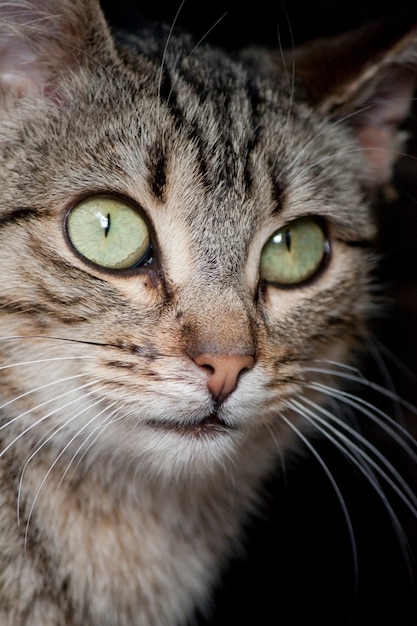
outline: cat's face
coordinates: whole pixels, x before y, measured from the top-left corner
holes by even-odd
[[[287,77],[261,77],[220,55],[198,49],[178,56],[177,43],[168,44],[164,63],[140,50],[119,57],[111,45],[81,42],[87,51],[47,88],[24,90],[21,80],[16,98],[4,87],[1,128],[0,264],[3,278],[0,295],[1,363],[0,386],[6,447],[28,441],[68,463],[104,459],[137,466],[150,475],[172,476],[174,468],[198,475],[239,460],[249,450],[256,464],[287,445],[305,419],[297,418],[296,402],[316,402],[320,382],[332,384],[319,370],[329,369],[325,363],[349,360],[365,327],[370,305],[369,275],[374,261],[369,248],[375,231],[365,199],[367,161],[354,138],[338,121],[323,118],[303,103],[297,103]]]

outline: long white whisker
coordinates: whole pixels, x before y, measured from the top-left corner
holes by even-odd
[[[23,398],[58,384],[79,378],[84,376],[84,374],[78,374],[72,376],[66,377],[53,381],[32,389],[15,397],[1,405],[0,406],[0,410],[1,410],[19,400]],[[1,425],[0,430],[4,427]]]
[[[96,342],[82,339],[59,336],[47,335],[29,334],[27,335],[16,335],[4,336],[0,338],[0,343],[2,343],[14,340],[40,340],[45,341],[50,340],[54,342],[64,342],[82,344],[101,346],[106,346],[107,344],[100,342]],[[87,356],[81,356],[79,357],[67,357],[70,358],[84,358],[88,359],[93,357]]]
[[[291,151],[293,148],[293,134],[288,135],[288,131],[294,102],[295,88],[296,66],[294,56],[291,56],[291,74],[289,71],[287,59],[284,52],[284,46],[282,45],[280,29],[278,25],[278,31],[277,36],[278,40],[278,44],[281,60],[283,66],[288,89],[289,104],[286,116],[286,120],[284,125],[283,138],[283,142],[289,145]],[[291,49],[295,49],[294,40],[291,24],[287,10],[283,2],[281,5],[284,12],[290,38],[291,45]]]
[[[369,343],[374,346],[375,351],[381,354],[385,354],[387,359],[388,359],[392,362],[396,369],[400,371],[409,379],[415,381],[416,377],[415,372],[413,371],[407,366],[390,350],[389,350],[377,337],[373,336],[367,339]]]
[[[315,413],[309,410],[300,403],[296,401],[291,401],[286,404],[294,411],[309,423],[348,458],[363,475],[375,491],[383,503],[393,527],[402,550],[405,562],[410,568],[409,555],[409,545],[403,528],[387,497],[372,470],[370,466],[386,481],[405,504],[410,511],[417,517],[417,510],[398,487],[372,458],[342,433],[333,427],[325,420],[321,418]],[[401,477],[399,479],[403,488],[407,487],[407,492],[410,491]],[[366,443],[367,447],[371,445],[363,439],[361,441]],[[382,457],[384,464],[387,464],[386,458]],[[414,494],[411,494],[414,501],[416,501]],[[372,447],[374,454],[376,449]],[[317,406],[319,410],[322,408]]]
[[[117,408],[108,415],[87,435],[71,457],[63,474],[58,485],[58,487],[62,484],[69,470],[72,465],[74,472],[93,444],[109,424],[113,422],[113,416],[121,409]],[[75,466],[72,464],[82,449],[91,438],[89,446],[85,450]],[[104,410],[108,410],[117,403],[115,402]],[[103,409],[97,416],[104,412]]]
[[[397,395],[396,392],[392,377],[381,354],[371,336],[366,339],[367,344],[380,373],[384,382],[384,385],[393,393]],[[404,424],[404,417],[401,405],[397,401],[392,403],[392,407],[394,412],[396,421]]]
[[[308,439],[294,424],[281,413],[278,415],[296,435],[313,455],[319,463],[326,475],[336,495],[338,501],[343,513],[352,550],[352,554],[355,590],[357,590],[358,586],[358,560],[355,536],[351,520],[344,498],[332,474],[323,459]]]
[[[20,476],[18,494],[18,519],[20,524],[19,514],[20,508],[21,492],[25,473],[29,464],[32,460],[39,452],[44,447],[61,431],[67,427],[70,423],[79,418],[85,411],[89,410],[101,402],[101,399],[99,399],[80,410],[74,411],[67,416],[68,419],[58,427],[51,430],[49,435],[45,438],[42,441],[35,449],[26,460],[22,468]],[[83,401],[94,392],[93,391],[81,396]],[[77,433],[82,431],[83,429],[77,432]]]
[[[161,62],[158,73],[158,77],[157,84],[158,82],[157,95],[157,118],[160,119],[161,86],[162,87],[163,74],[168,47],[171,40],[173,31],[180,13],[185,2],[185,0],[182,0],[171,25],[164,48],[162,56]]]
[[[339,440],[344,442],[348,446],[349,450],[354,451],[361,457],[384,479],[403,501],[417,519],[417,497],[412,491],[399,473],[395,468],[381,452],[363,436],[341,420],[329,412],[323,407],[303,397],[303,402],[314,408],[317,413],[310,410],[300,402],[296,400],[291,400],[291,408],[296,408],[309,422],[313,421],[315,425],[319,423],[323,425],[336,436]],[[358,440],[366,449],[373,453],[382,464],[381,466],[373,460],[362,448],[355,444],[352,437]],[[352,438],[347,437],[338,429],[332,426],[329,420],[336,424],[341,429],[345,430]],[[317,412],[323,413],[327,419],[321,418]],[[390,471],[392,479],[389,474],[385,469]],[[307,418],[308,414],[312,420]],[[399,483],[397,485],[393,479]]]
[[[391,439],[394,440],[417,462],[417,458],[414,452],[407,443],[407,441],[416,447],[417,443],[411,433],[387,414],[367,401],[348,392],[336,389],[320,383],[309,383],[306,387],[320,392],[333,398],[336,398],[351,407],[358,410],[365,415],[382,429],[389,434]]]
[[[378,384],[368,380],[364,377],[328,369],[324,368],[306,367],[305,371],[316,373],[329,375],[342,378],[351,382],[359,383],[366,386],[370,389],[379,393],[389,399],[400,403],[401,405],[414,414],[417,415],[417,407],[400,397],[392,391]]]
[[[61,407],[57,408],[45,415],[34,423],[30,425],[15,437],[0,453],[0,458],[20,439],[34,428],[40,423],[41,423],[57,412],[79,400],[78,396]],[[95,384],[93,381],[81,386],[76,389],[65,392],[49,400],[43,402],[22,413],[10,420],[5,424],[0,427],[1,430],[20,419],[31,412],[49,404],[57,400],[75,392]]]
[[[129,414],[134,413],[134,409],[128,412],[124,411],[122,412],[120,408],[116,408],[110,415],[105,417],[85,439],[71,459],[66,470],[65,469],[64,475],[61,480],[63,480],[73,461],[80,450],[90,438],[92,436],[91,440],[76,464],[73,468],[74,473],[85,456],[97,440],[102,434],[106,428],[118,421],[125,419]],[[95,431],[99,431],[94,435]]]
[[[281,444],[279,440],[276,436],[272,428],[269,424],[264,424],[276,446],[278,454],[280,465],[281,477],[285,485],[287,482],[287,471],[285,459],[285,455]]]
[[[58,361],[78,360],[85,359],[92,359],[88,356],[74,356],[72,357],[55,357],[32,360],[23,362],[19,362],[7,365],[0,366],[0,370],[5,370],[17,367],[22,367],[22,366],[38,364],[43,363],[48,363]]]
[[[343,371],[344,370],[352,372],[366,380],[359,369],[355,366],[348,363],[346,363],[329,359],[315,359],[311,362],[318,363],[323,363],[327,365],[331,365],[336,367]]]
[[[25,533],[25,548],[26,550],[29,528],[30,522],[37,500],[44,485],[55,466],[66,451],[73,442],[85,428],[86,428],[102,414],[107,408],[107,407],[101,411],[90,419],[66,444],[49,468],[38,487],[35,494],[27,517]],[[82,410],[74,417],[73,417],[61,426],[66,427],[74,419],[92,407],[90,405]],[[54,434],[56,434],[57,430]]]
[[[227,12],[224,12],[214,23],[197,42],[190,52],[187,56],[186,59],[190,58],[195,51],[207,37],[210,33],[224,18],[227,14]]]

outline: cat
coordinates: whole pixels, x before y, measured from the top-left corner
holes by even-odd
[[[321,431],[371,476],[369,454],[335,412],[335,402],[343,409],[354,401],[342,388],[348,378],[360,378],[356,371],[373,316],[385,305],[373,275],[377,266],[375,205],[390,194],[393,167],[404,146],[403,124],[410,111],[417,75],[417,27],[386,22],[290,50],[251,48],[230,54],[164,26],[144,24],[137,34],[113,35],[96,0],[23,0],[0,3],[1,196],[0,219],[1,290],[0,295],[0,626],[178,626],[191,622],[196,612],[209,613],[211,597],[223,569],[239,548],[245,524],[261,505],[264,482]],[[415,507],[414,495],[402,486],[408,507]],[[394,479],[395,475],[381,458],[378,467]],[[355,397],[360,412],[369,412]]]

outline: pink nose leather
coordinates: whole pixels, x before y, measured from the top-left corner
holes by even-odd
[[[235,390],[238,380],[240,374],[244,371],[252,368],[254,364],[254,358],[249,355],[227,355],[212,353],[203,353],[194,358],[195,363],[206,370],[208,375],[208,388],[214,399],[218,401],[222,401],[231,393]]]

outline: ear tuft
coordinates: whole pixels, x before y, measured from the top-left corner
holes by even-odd
[[[382,185],[390,180],[395,160],[400,156],[405,137],[401,127],[409,113],[417,82],[417,24],[410,28],[410,19],[400,18],[396,21],[383,20],[356,30],[333,38],[313,41],[288,54],[295,66],[295,73],[303,89],[314,106],[321,113],[346,121],[354,131],[368,163],[367,182],[370,188]]]
[[[101,32],[101,48],[106,47],[111,48],[111,41],[105,21],[98,3],[94,0],[25,0],[7,1],[0,0],[0,91],[19,96],[47,96],[52,94],[54,81],[62,72],[80,62],[84,57],[95,55],[96,42],[100,40],[96,33]]]

